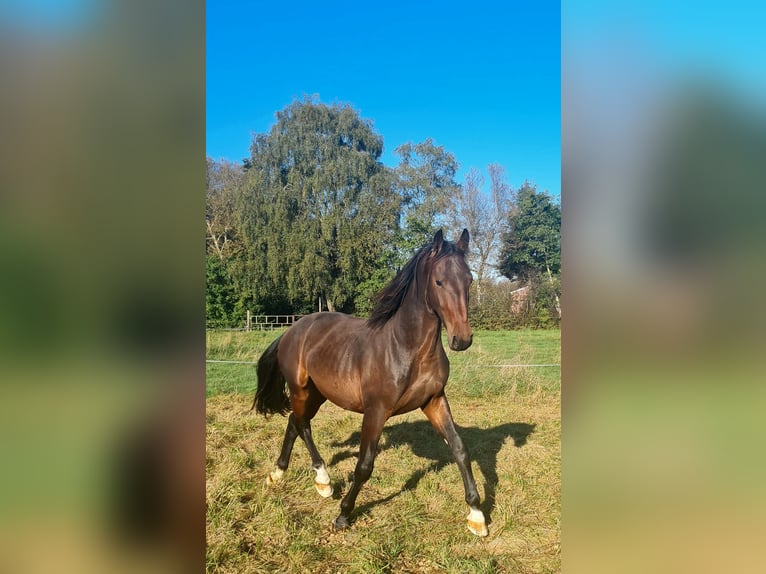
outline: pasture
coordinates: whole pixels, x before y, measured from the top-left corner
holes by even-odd
[[[287,421],[279,415],[268,419],[249,411],[257,383],[254,364],[207,363],[206,497],[207,507],[207,571],[216,573],[251,572],[504,572],[527,573],[560,571],[560,369],[556,367],[518,367],[497,365],[560,363],[560,334],[559,330],[475,331],[473,346],[464,352],[447,351],[452,366],[447,392],[457,427],[471,453],[472,464],[489,528],[488,538],[474,537],[465,526],[466,507],[460,474],[450,452],[420,411],[392,418],[383,432],[372,477],[360,492],[352,528],[337,533],[331,526],[341,497],[349,485],[359,446],[361,416],[326,403],[312,422],[314,440],[326,461],[335,492],[332,498],[323,499],[315,492],[307,449],[297,441],[289,469],[280,483],[266,487],[265,477],[275,464]],[[253,362],[280,332],[216,332],[207,333],[207,358]]]

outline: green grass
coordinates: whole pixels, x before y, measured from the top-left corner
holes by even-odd
[[[335,497],[322,500],[314,490],[309,455],[298,440],[291,463],[282,482],[267,488],[264,481],[278,454],[285,426],[284,417],[264,418],[249,411],[256,384],[254,365],[208,363],[207,446],[207,568],[209,572],[557,572],[560,568],[560,369],[489,367],[494,364],[559,363],[559,332],[552,330],[475,333],[473,347],[462,353],[450,352],[451,374],[447,390],[455,420],[470,451],[484,511],[488,514],[490,535],[482,540],[468,533],[464,519],[467,512],[460,475],[450,453],[419,411],[391,419],[384,430],[373,476],[360,493],[351,529],[336,533],[330,524],[338,513],[339,498],[348,488],[359,444],[360,416],[326,403],[312,423],[316,444],[327,463],[335,491]],[[207,358],[254,361],[279,332],[208,332]]]
[[[468,350],[461,352],[447,351],[451,365],[451,381],[456,380],[456,373],[462,373],[459,379],[468,378],[474,385],[467,391],[473,396],[491,391],[501,392],[511,377],[517,384],[539,383],[552,391],[557,390],[560,379],[559,367],[498,367],[493,365],[540,364],[560,364],[560,331],[556,329],[542,330],[525,329],[516,331],[478,331],[474,333],[474,343]],[[254,362],[272,341],[281,334],[284,330],[243,332],[207,331],[207,359]],[[206,368],[207,396],[233,392],[238,393],[255,393],[257,382],[254,364],[208,363]],[[453,392],[454,385],[450,383],[448,389]]]

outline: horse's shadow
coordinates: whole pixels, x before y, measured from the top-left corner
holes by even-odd
[[[495,503],[495,495],[498,482],[497,467],[497,455],[507,439],[511,437],[516,448],[526,445],[528,436],[535,431],[535,423],[512,422],[485,429],[476,427],[456,427],[469,451],[472,462],[478,465],[484,478],[485,494],[482,509],[489,522]],[[358,507],[357,511],[362,513],[376,505],[391,500],[404,491],[414,489],[425,475],[431,471],[437,472],[454,461],[451,451],[439,436],[427,420],[394,424],[384,427],[378,451],[401,445],[408,445],[416,456],[431,460],[431,464],[416,471],[408,478],[401,490],[383,499],[371,502]],[[356,430],[346,441],[333,443],[333,447],[349,447],[348,449],[335,453],[331,460],[330,465],[358,455],[361,432]]]

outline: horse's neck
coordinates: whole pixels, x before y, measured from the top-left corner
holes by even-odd
[[[425,283],[428,277],[419,277],[419,281],[409,289],[400,308],[392,319],[393,327],[397,340],[405,343],[407,347],[418,353],[433,350],[441,343],[441,322],[438,316],[429,308],[425,299]]]

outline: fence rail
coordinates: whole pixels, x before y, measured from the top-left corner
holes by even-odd
[[[217,326],[207,326],[205,330],[218,331],[230,331],[239,332],[255,330],[271,330],[285,327],[289,327],[305,315],[299,314],[271,315],[258,315],[252,314],[248,310],[246,320],[237,327]]]
[[[256,330],[271,330],[290,326],[305,315],[292,314],[290,315],[252,315],[248,310],[245,327],[245,331]]]

